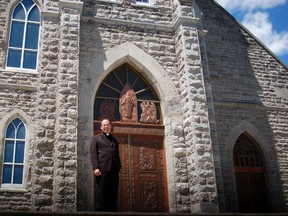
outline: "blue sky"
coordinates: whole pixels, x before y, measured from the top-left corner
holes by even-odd
[[[288,0],[214,0],[217,2],[230,13],[243,25],[253,34],[275,54],[282,62],[288,66]]]

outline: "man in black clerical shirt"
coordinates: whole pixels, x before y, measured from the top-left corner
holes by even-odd
[[[115,137],[110,134],[111,128],[111,122],[107,119],[103,119],[101,122],[101,127],[102,133],[92,137],[92,140],[90,148],[91,160],[94,175],[96,176],[96,211],[116,211],[117,204],[117,200],[119,176],[119,172],[121,168],[121,163],[119,153],[119,144]]]

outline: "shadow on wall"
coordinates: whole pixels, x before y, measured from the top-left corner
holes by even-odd
[[[276,136],[274,132],[280,119],[281,113],[287,113],[287,109],[280,110],[276,107],[287,107],[287,101],[280,105],[278,101],[284,101],[276,95],[275,90],[277,86],[277,81],[273,80],[277,76],[281,83],[281,73],[284,79],[284,72],[288,70],[248,32],[239,25],[232,16],[227,13],[223,8],[219,8],[213,1],[204,1],[196,0],[198,5],[203,14],[203,23],[204,29],[208,31],[205,39],[209,70],[209,74],[206,74],[206,80],[211,84],[214,106],[216,127],[216,131],[212,131],[212,141],[215,149],[216,144],[220,152],[214,151],[214,155],[220,154],[220,164],[215,163],[218,188],[219,206],[221,212],[237,212],[241,211],[237,194],[236,184],[233,161],[233,150],[236,140],[242,133],[246,132],[252,136],[257,142],[263,154],[264,159],[267,190],[270,198],[269,203],[271,212],[285,212],[284,196],[281,181],[279,162],[276,154],[278,145],[281,145],[281,139],[287,139],[287,135],[282,137]]]
[[[91,65],[95,59],[96,53],[104,53],[103,45],[97,23],[94,22],[93,19],[81,19],[80,47],[79,84],[79,95],[78,100],[79,108],[77,141],[78,139],[77,150],[77,159],[78,157],[77,172],[78,175],[77,180],[77,211],[92,211],[94,208],[93,199],[94,187],[93,189],[94,181],[90,158],[90,143],[93,133],[93,117],[94,93],[94,89],[97,84],[97,80],[92,78],[101,76],[93,73],[96,73],[91,69]],[[89,9],[94,8],[95,1],[84,1],[83,14],[89,13]],[[97,65],[98,71],[104,71],[104,66],[100,64]],[[103,59],[104,62],[107,59]]]

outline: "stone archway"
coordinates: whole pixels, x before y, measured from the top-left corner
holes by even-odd
[[[267,190],[271,191],[270,195],[271,205],[271,211],[278,211],[283,209],[282,197],[279,197],[279,194],[282,194],[282,190],[276,157],[274,154],[273,148],[271,144],[267,142],[264,135],[255,127],[247,121],[243,121],[235,127],[234,127],[229,136],[226,142],[225,149],[225,153],[222,161],[223,173],[225,175],[223,178],[223,182],[225,189],[225,193],[226,205],[233,206],[237,206],[236,203],[238,203],[236,181],[234,173],[233,154],[234,145],[239,136],[244,133],[250,134],[250,135],[259,145],[259,146],[262,151],[263,160],[265,161],[265,165],[267,182]],[[239,207],[233,210],[236,212],[239,211]]]
[[[167,156],[166,167],[167,176],[171,176],[167,178],[168,192],[168,204],[170,212],[176,212],[176,207],[173,203],[177,202],[176,197],[172,191],[177,191],[175,179],[171,177],[175,175],[175,168],[173,156],[173,146],[177,145],[178,141],[172,135],[183,134],[178,130],[182,130],[183,118],[180,98],[173,83],[168,74],[163,68],[155,59],[132,43],[128,42],[111,49],[96,54],[95,59],[90,65],[87,65],[85,72],[80,76],[79,83],[79,106],[78,157],[78,171],[79,175],[78,182],[78,194],[77,201],[78,209],[93,210],[93,190],[88,190],[93,188],[93,177],[92,172],[85,167],[90,164],[89,157],[89,143],[94,131],[93,121],[94,117],[93,111],[95,95],[101,84],[107,75],[116,68],[125,63],[129,64],[145,77],[155,91],[159,98],[159,103],[162,107],[161,111],[163,120],[164,132],[163,142],[165,143],[165,147],[164,151]],[[84,180],[85,184],[81,181]]]
[[[120,174],[120,179],[118,199],[118,211],[131,212],[168,212],[167,197],[167,187],[166,166],[164,148],[164,128],[161,116],[161,109],[158,97],[150,84],[144,77],[128,64],[124,64],[114,70],[104,79],[97,92],[94,105],[94,134],[100,133],[100,120],[104,118],[108,118],[112,121],[113,129],[113,135],[118,139],[120,146],[119,148],[121,161],[123,165]]]

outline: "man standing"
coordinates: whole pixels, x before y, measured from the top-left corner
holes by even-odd
[[[102,119],[100,127],[103,133],[93,136],[90,148],[91,160],[92,165],[94,174],[96,177],[96,211],[116,211],[117,203],[118,186],[119,178],[119,172],[121,168],[121,163],[119,155],[119,146],[118,142],[115,137],[110,134],[111,128],[111,122],[107,119]]]

